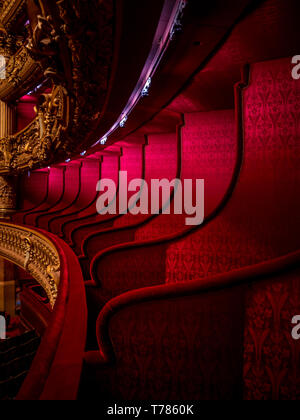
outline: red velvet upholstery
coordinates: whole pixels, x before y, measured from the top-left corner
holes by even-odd
[[[172,180],[180,175],[181,169],[181,157],[179,152],[180,148],[180,132],[176,135],[171,133],[148,136],[148,144],[145,149],[145,173],[144,178],[151,188],[151,179],[167,179]],[[83,257],[81,261],[86,264],[90,262],[97,252],[111,245],[134,239],[134,232],[140,225],[152,219],[150,208],[149,209],[149,215],[143,215],[133,216],[130,213],[114,220],[113,228],[109,229],[96,229],[82,240],[80,250],[87,259]],[[149,197],[151,194],[151,190],[149,187]],[[149,198],[149,204],[152,203]]]
[[[79,208],[78,206],[77,211],[67,214],[65,219],[61,226],[61,234],[66,240],[68,243],[68,231],[69,224],[74,223],[77,227],[79,220],[83,222],[87,219],[95,217],[96,213],[96,203],[98,198],[98,194],[96,191],[96,186],[99,180],[104,176],[109,176],[110,172],[113,177],[118,184],[119,159],[121,155],[121,149],[117,146],[113,146],[107,148],[104,152],[95,154],[101,159],[101,162],[105,160],[104,165],[103,164],[101,170],[98,175],[97,180],[95,184],[95,192],[94,199],[86,205]],[[109,168],[111,168],[111,173],[109,169]],[[106,155],[107,159],[104,158]]]
[[[26,320],[35,331],[41,336],[43,336],[51,320],[52,313],[50,305],[36,293],[34,293],[33,287],[23,286],[22,289],[22,293],[20,294],[21,308],[21,317]]]
[[[256,263],[283,255],[298,248],[300,223],[295,223],[299,218],[299,203],[296,192],[299,184],[298,158],[296,146],[299,128],[297,122],[298,117],[293,110],[297,108],[297,93],[299,86],[290,78],[290,59],[253,65],[250,86],[245,92],[244,104],[245,138],[245,153],[243,169],[237,188],[229,204],[213,223],[204,224],[201,229],[181,240],[161,246],[161,252],[149,252],[150,245],[138,247],[138,245],[120,247],[104,253],[94,265],[101,287],[109,293],[112,286],[115,294],[128,290],[133,285],[139,284],[139,278],[145,285],[145,266],[137,261],[147,260],[147,266],[154,267],[147,276],[151,283],[188,281]],[[156,258],[152,260],[152,255],[161,255],[162,264]],[[113,269],[111,263],[114,259]],[[126,261],[122,258],[126,255]]]
[[[76,400],[81,370],[85,344],[87,313],[83,280],[79,264],[73,252],[63,241],[44,231],[39,231],[55,244],[60,256],[61,264],[61,273],[58,298],[51,319],[29,373],[18,396],[17,400]]]
[[[59,167],[57,168],[51,168],[49,174],[49,186],[47,202],[42,204],[35,210],[31,212],[24,216],[24,223],[30,225],[34,225],[39,215],[44,213],[48,211],[53,207],[57,205],[62,199],[64,192],[64,185],[65,167]]]
[[[38,216],[36,221],[36,225],[47,230],[49,229],[48,223],[54,216],[66,211],[72,206],[78,197],[80,189],[80,184],[81,162],[72,162],[72,164],[66,166],[65,179],[65,186],[63,198],[59,204],[55,206],[46,214]]]
[[[206,215],[210,214],[219,203],[224,196],[232,177],[237,149],[235,137],[234,111],[217,111],[208,113],[197,113],[186,116],[186,125],[183,129],[182,138],[182,179],[204,179],[207,184],[206,191],[213,191],[206,197]],[[118,259],[114,264],[114,270],[109,269],[115,253],[99,253],[92,262],[92,273],[94,281],[101,284],[101,289],[97,292],[93,290],[87,293],[93,295],[92,300],[99,298],[101,303],[125,291],[151,284],[159,284],[164,281],[164,274],[158,276],[159,272],[165,273],[164,262],[165,249],[160,249],[157,253],[152,246],[151,251],[151,263],[147,262],[143,251],[135,251],[134,261],[130,261],[130,267],[124,260],[131,259],[131,250],[118,254]],[[136,231],[133,238],[137,241],[141,239],[153,239],[162,237],[170,233],[178,234],[186,230],[185,221],[186,216],[160,215]],[[134,273],[139,264],[144,273],[141,280],[139,269],[136,277]],[[170,173],[172,179],[176,176]],[[122,267],[124,262],[126,269]],[[162,259],[161,264],[158,262]]]
[[[154,178],[205,178],[205,221],[201,227],[190,228],[185,225],[185,216],[100,216],[96,214],[96,184],[100,177],[94,170],[82,171],[82,182],[76,188],[65,175],[64,193],[54,201],[51,187],[37,206],[35,199],[23,203],[25,212],[15,218],[39,223],[64,238],[80,257],[85,276],[90,264],[93,281],[86,284],[91,329],[95,332],[94,320],[101,308],[97,329],[100,352],[87,353],[81,397],[108,400],[132,399],[136,400],[263,399],[299,399],[300,343],[291,339],[291,319],[300,309],[300,236],[299,161],[300,97],[299,82],[291,79],[291,59],[274,59],[297,53],[297,12],[300,2],[279,0],[253,1],[240,20],[233,23],[232,6],[235,0],[227,7],[221,4],[222,11],[208,3],[201,8],[203,16],[192,19],[193,2],[187,6],[188,19],[183,20],[184,34],[159,67],[163,70],[152,85],[151,97],[143,99],[131,114],[126,126],[109,137],[109,142],[121,138],[129,142],[140,123],[139,135],[151,134],[145,150],[145,179],[149,182]],[[81,320],[82,286],[68,289],[62,284],[59,305],[47,336],[44,340],[39,357],[27,381],[23,397],[50,399],[69,390],[69,398],[74,398],[79,372],[79,355],[83,346],[76,342],[74,355],[72,345],[72,328]],[[239,67],[247,62],[252,62],[249,85],[242,94],[242,105],[237,101],[238,137],[234,136],[233,85],[238,80]],[[120,168],[128,170],[133,178],[142,171],[140,153],[119,144],[123,149]],[[104,153],[101,177],[117,179],[119,159],[112,150]],[[172,124],[176,112],[183,116],[185,125],[178,130],[176,141],[182,143],[176,149]],[[178,93],[176,79],[180,80],[201,64],[200,68]],[[175,113],[168,123],[156,124],[165,112]],[[81,269],[75,261],[71,273],[75,278]],[[236,1],[235,16],[240,14],[244,4]],[[63,256],[69,255],[70,250],[60,241]],[[19,105],[22,120],[29,109]],[[155,121],[149,121],[158,109],[162,110]],[[159,95],[158,91],[166,81],[168,88]],[[86,158],[82,166],[88,166],[92,158]],[[70,312],[62,313],[71,300]],[[112,83],[111,88],[118,93],[119,86]],[[73,388],[72,365],[76,366]],[[103,128],[111,124],[104,117]],[[58,336],[63,323],[67,328]],[[120,99],[116,93],[114,100],[120,105]],[[43,379],[52,368],[46,383]],[[85,327],[79,324],[79,335]],[[170,102],[176,91],[178,97]]]
[[[21,210],[13,217],[14,221],[19,222],[23,222],[24,215],[28,212],[33,211],[46,201],[48,197],[48,181],[49,175],[48,171],[44,170],[39,170],[31,173],[25,174],[20,177],[19,186],[20,197],[18,205]]]
[[[99,159],[92,159],[88,158],[83,160],[81,171],[81,179],[80,192],[76,200],[71,207],[67,209],[65,215],[58,215],[53,217],[49,222],[49,228],[52,232],[57,234],[61,234],[61,225],[72,215],[77,214],[82,208],[87,207],[94,203],[96,198],[96,185],[100,177],[101,163]]]
[[[81,254],[81,245],[85,237],[89,235],[89,233],[93,232],[95,233],[114,223],[119,217],[104,217],[98,214],[97,215],[96,206],[94,208],[94,213],[87,217],[81,217],[76,222],[70,223],[64,227],[65,236],[75,245],[75,250],[77,254]],[[128,183],[134,179],[143,177],[144,167],[143,150],[144,146],[134,146],[130,147],[122,147],[122,155],[120,161],[120,171],[127,171]],[[115,180],[115,177],[111,178]]]
[[[276,260],[191,283],[154,287],[130,292],[116,298],[108,303],[99,316],[97,327],[100,352],[86,353],[81,396],[85,399],[103,398],[112,400],[179,401],[255,399],[299,399],[300,349],[299,343],[291,339],[291,318],[300,311],[299,297],[300,289],[300,251]]]
[[[236,149],[235,118],[233,109],[226,111],[219,111],[204,113],[185,114],[185,125],[182,130],[182,146],[181,157],[182,161],[181,176],[181,180],[189,179],[193,179],[195,185],[196,179],[205,179],[205,215],[208,215],[218,206],[224,195],[232,178],[234,169],[237,150]],[[185,221],[186,215],[174,215],[171,210],[171,215],[162,215],[154,219],[149,223],[139,229],[135,233],[135,240],[138,241],[149,239],[161,238],[165,235],[185,230]],[[195,198],[195,188],[193,192]]]
[[[35,107],[37,102],[37,98],[33,96],[24,96],[17,104],[17,128],[18,132],[22,130],[30,124],[36,116],[36,112],[34,110]]]
[[[290,58],[252,65],[250,85],[244,94],[245,153],[243,168],[238,186],[230,203],[215,222],[206,226],[198,232],[168,247],[166,263],[166,282],[178,282],[178,273],[182,273],[181,281],[205,277],[274,258],[300,248],[300,202],[297,190],[300,183],[298,141],[299,137],[300,99],[300,85],[290,77]]]

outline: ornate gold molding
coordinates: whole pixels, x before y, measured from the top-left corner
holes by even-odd
[[[0,222],[0,255],[4,258],[19,266],[29,273],[43,288],[47,294],[52,307],[54,307],[57,298],[60,279],[60,258],[58,252],[53,243],[42,235],[32,230]]]
[[[15,21],[20,14],[24,9],[26,5],[26,1],[24,0],[2,0],[4,1],[0,1],[0,21],[2,25],[5,29],[8,29]]]
[[[112,63],[114,0],[107,0],[101,3],[97,0],[89,0],[88,6],[85,0],[60,0],[56,1],[40,0],[29,13],[30,21],[28,43],[10,61],[13,67],[8,66],[9,87],[15,92],[38,73],[38,67],[43,69],[43,77],[52,80],[53,88],[51,95],[43,96],[37,110],[37,118],[24,130],[17,134],[0,139],[0,174],[15,174],[34,168],[44,167],[56,161],[63,160],[95,142],[96,128],[98,127],[108,88],[109,74]],[[7,98],[11,93],[8,87],[3,89],[2,95]]]
[[[10,219],[10,217],[16,210],[16,181],[15,177],[11,177],[7,176],[4,177],[0,176],[0,218]]]
[[[42,69],[39,63],[35,62],[30,55],[27,49],[23,45],[18,51],[7,59],[6,72],[6,77],[4,80],[0,80],[0,100],[9,102],[17,99],[27,93],[33,86],[42,81],[44,77]]]
[[[62,144],[63,135],[69,124],[69,98],[64,87],[60,86],[56,86],[51,94],[42,96],[41,101],[37,109],[37,116],[33,122],[23,130],[15,135],[9,136],[0,140],[0,174],[6,174],[33,168],[45,163],[49,162],[59,155],[66,151],[66,144]]]

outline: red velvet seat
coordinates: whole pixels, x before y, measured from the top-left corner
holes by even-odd
[[[154,179],[160,177],[171,180],[177,177],[180,170],[180,156],[178,155],[179,145],[179,138],[173,133],[168,134],[152,135],[148,137],[148,144],[145,149],[145,179],[150,187],[151,185],[151,179]],[[80,250],[84,249],[86,243],[90,243],[90,252],[87,259],[83,258],[81,260],[87,276],[89,275],[89,264],[92,258],[98,251],[109,244],[106,241],[102,239],[102,232],[105,236],[105,232],[111,231],[108,229],[104,229],[102,225],[100,228],[95,227],[94,231],[86,236],[82,241],[80,245]],[[132,225],[136,226],[152,218],[151,215],[141,215],[135,216],[128,214],[121,217],[114,218],[113,229],[123,226],[126,227]],[[118,237],[118,242],[124,240],[124,235],[120,234]],[[127,238],[133,234],[131,230],[125,233]],[[151,194],[151,190],[149,190],[149,197]],[[164,158],[168,155],[168,159]]]
[[[76,221],[70,222],[64,226],[64,233],[67,240],[71,241],[77,254],[81,252],[81,244],[85,237],[91,232],[95,232],[113,224],[121,215],[117,215],[110,217],[104,217],[97,213],[96,204],[93,208],[89,209],[90,214],[87,212],[80,214],[80,218]],[[134,179],[143,178],[144,168],[144,160],[143,156],[144,146],[140,145],[138,146],[134,145],[134,146],[122,148],[122,155],[120,159],[120,171],[127,171],[128,183]]]
[[[73,214],[76,214],[83,208],[90,205],[95,201],[96,197],[96,185],[99,179],[100,175],[101,167],[101,161],[97,158],[88,158],[83,160],[81,171],[81,177],[80,192],[76,200],[71,207],[65,210],[65,214],[54,215],[49,222],[49,230],[56,234],[61,234],[61,226],[68,217]]]
[[[300,248],[300,203],[297,192],[300,183],[298,143],[299,135],[299,86],[290,76],[290,58],[252,65],[250,85],[243,95],[243,115],[245,138],[245,152],[242,170],[231,200],[209,224],[210,218],[198,229],[188,229],[179,236],[174,235],[151,241],[144,241],[113,247],[98,255],[93,264],[93,276],[100,289],[90,293],[94,305],[102,303],[128,290],[157,284],[193,281],[279,257]]]
[[[49,169],[49,188],[47,201],[43,204],[41,204],[38,208],[31,212],[30,212],[24,216],[24,223],[30,225],[35,225],[37,219],[39,215],[44,214],[60,203],[63,197],[64,193],[65,171],[65,167],[61,167],[53,168]]]
[[[21,210],[13,216],[13,220],[17,223],[23,223],[24,216],[28,213],[34,211],[44,203],[45,203],[48,197],[48,192],[49,174],[48,170],[39,170],[27,174],[20,178],[20,187],[21,199],[19,205]]]
[[[291,339],[291,320],[300,310],[299,298],[300,292],[300,252],[279,259],[209,278],[188,283],[166,285],[138,290],[119,296],[108,303],[99,316],[97,324],[97,333],[100,352],[90,352],[86,354],[80,397],[85,400],[95,400],[101,396],[104,400],[117,401],[164,401],[235,400],[295,400],[299,398],[300,351],[299,342]]]
[[[60,214],[68,210],[73,205],[77,198],[79,194],[80,188],[80,184],[81,162],[73,162],[66,166],[65,181],[64,195],[61,201],[58,205],[54,207],[45,215],[41,215],[37,217],[36,221],[36,225],[47,230],[49,229],[48,223],[55,215]]]
[[[212,191],[205,199],[206,215],[210,214],[219,204],[224,196],[232,178],[234,169],[237,150],[236,141],[234,111],[218,111],[206,113],[196,113],[185,116],[185,125],[182,129],[181,159],[182,163],[180,172],[182,179],[193,179],[194,183],[198,179],[205,179],[206,191]],[[186,230],[185,215],[160,215],[152,219],[143,226],[131,231],[133,244],[148,239],[158,239],[172,233],[177,234]],[[120,280],[114,277],[114,269],[110,276],[112,293],[105,298],[108,299],[126,290],[128,270],[116,275]],[[95,284],[98,278],[102,278],[102,264],[100,263],[103,253],[98,253],[93,260],[91,270]],[[105,235],[102,241],[102,251],[110,245],[106,241]],[[170,180],[176,177],[174,171]],[[96,237],[93,243],[96,248]],[[102,302],[104,296],[100,296]],[[119,291],[117,284],[121,287]],[[155,263],[152,270],[155,270]],[[124,236],[119,237],[124,240]],[[134,284],[138,287],[138,283]]]

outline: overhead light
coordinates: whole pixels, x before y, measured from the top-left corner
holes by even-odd
[[[176,33],[181,32],[183,27],[182,24],[183,13],[185,8],[187,4],[187,1],[185,0],[181,0],[181,2],[179,6],[178,11],[171,29],[170,32],[170,40],[174,40]]]
[[[109,138],[105,137],[101,139],[100,142],[101,145],[105,145],[108,139]]]
[[[124,116],[123,116],[120,122],[120,127],[123,128],[128,120],[128,116],[126,115]]]
[[[79,155],[84,156],[85,156],[87,152],[88,151],[84,151]]]
[[[149,77],[141,93],[141,96],[144,97],[149,95],[149,91],[151,86],[152,81],[151,77]]]
[[[169,6],[166,5],[163,10],[161,15],[160,22],[163,28],[159,28],[156,39],[157,42],[154,42],[151,50],[140,77],[134,90],[120,116],[106,134],[104,138],[109,137],[120,128],[124,127],[128,119],[128,117],[132,112],[142,97],[147,96],[153,80],[153,78],[170,43],[178,31],[182,30],[182,21],[184,10],[189,0],[174,0],[174,6],[171,13],[168,9],[169,19],[165,20],[166,13]],[[105,141],[98,140],[93,146],[94,147],[100,144],[105,144]]]
[[[68,159],[64,162],[68,163],[72,160],[70,159]]]

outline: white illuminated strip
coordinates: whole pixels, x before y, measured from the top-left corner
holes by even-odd
[[[34,94],[40,89],[42,88],[45,82],[43,82],[43,83],[39,85],[31,91],[30,91],[25,95],[30,96]]]
[[[123,128],[125,126],[128,119],[128,116],[126,115],[124,116],[123,116],[120,122],[120,127]]]
[[[176,0],[168,19],[167,23],[164,23],[164,29],[161,28],[162,22],[165,22],[165,17],[166,11],[170,6],[170,2],[174,2],[171,0],[166,2],[159,24],[159,28],[156,33],[152,49],[149,55],[139,80],[127,104],[120,117],[107,133],[98,141],[92,146],[94,147],[100,144],[105,145],[108,139],[116,130],[125,126],[129,116],[141,98],[148,95],[151,85],[153,77],[169,45],[177,31],[181,28],[180,19],[188,0]]]
[[[149,95],[149,91],[151,86],[152,81],[151,76],[147,81],[142,91],[141,96],[144,97]]]

